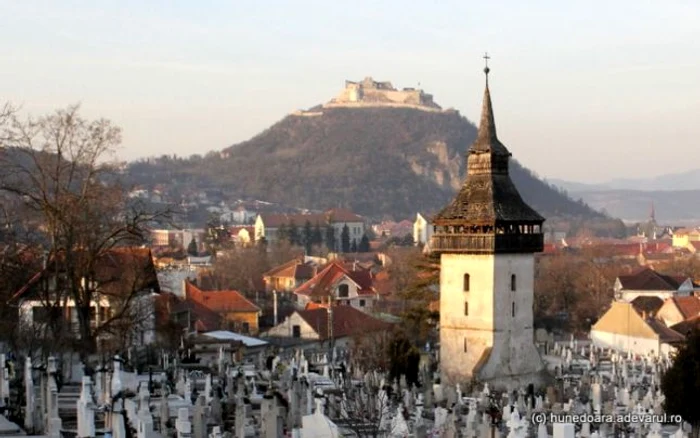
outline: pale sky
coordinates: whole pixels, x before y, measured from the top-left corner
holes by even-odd
[[[110,1],[0,0],[0,100],[21,105],[25,111],[37,116],[80,101],[84,117],[107,117],[123,128],[122,159],[168,154],[203,154],[250,138],[292,111],[327,101],[342,89],[345,79],[359,80],[366,76],[390,81],[399,88],[421,85],[443,108],[454,107],[471,120],[478,120],[483,89],[483,51],[491,54],[491,88],[499,136],[519,161],[543,177],[592,182],[618,177],[643,177],[699,168],[700,103],[700,3],[695,0],[519,1],[301,1],[245,0],[217,1]]]

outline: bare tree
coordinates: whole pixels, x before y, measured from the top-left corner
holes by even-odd
[[[99,265],[114,248],[145,243],[145,226],[151,222],[166,216],[165,212],[151,212],[143,205],[130,200],[126,187],[121,183],[119,165],[114,159],[114,153],[121,142],[121,130],[105,119],[89,121],[80,117],[77,104],[44,117],[21,120],[14,114],[6,117],[0,136],[4,147],[0,155],[0,192],[13,196],[32,213],[30,219],[41,223],[41,232],[34,241],[45,249],[49,263],[44,273],[47,280],[41,296],[48,309],[65,309],[69,303],[74,304],[77,314],[81,353],[93,351],[95,344],[95,330],[91,322],[91,306],[98,298],[103,285],[97,275]],[[63,316],[60,312],[51,312],[51,328],[55,331]]]
[[[377,438],[388,434],[390,427],[390,411],[392,407],[390,392],[391,388],[385,385],[381,374],[374,372],[364,374],[364,379],[360,382],[355,382],[350,379],[345,379],[344,396],[340,403],[340,409],[337,424],[353,432],[359,437]]]

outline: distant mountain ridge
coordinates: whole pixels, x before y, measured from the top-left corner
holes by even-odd
[[[594,208],[629,222],[639,222],[649,220],[652,204],[657,220],[661,223],[687,226],[700,224],[700,169],[647,178],[629,179],[614,179],[604,183],[596,184],[591,184],[552,179],[548,182],[583,200]]]
[[[580,192],[614,190],[628,190],[659,191],[700,190],[700,169],[686,171],[677,173],[671,173],[653,177],[645,178],[623,179],[615,179],[602,183],[597,184],[568,181],[557,179],[548,179],[549,182],[570,192]]]
[[[127,169],[135,182],[148,186],[161,183],[220,188],[233,196],[248,196],[292,206],[321,210],[343,206],[368,217],[401,219],[414,216],[417,211],[435,212],[452,200],[464,179],[466,150],[476,136],[476,126],[455,111],[431,112],[400,108],[324,108],[323,113],[312,117],[289,115],[251,139],[218,152],[211,152],[206,155],[174,160],[168,157],[131,163]],[[606,221],[607,217],[539,179],[515,160],[511,160],[511,176],[526,202],[550,220],[557,218]],[[517,140],[510,146],[508,139],[503,140],[518,157]]]

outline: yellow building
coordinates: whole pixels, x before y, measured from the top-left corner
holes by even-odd
[[[683,228],[675,231],[672,237],[672,246],[678,248],[685,248],[689,246],[693,242],[700,242],[700,231],[696,229]]]

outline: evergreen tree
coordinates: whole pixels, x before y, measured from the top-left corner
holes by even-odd
[[[313,241],[313,232],[311,224],[309,220],[307,220],[304,225],[302,238],[302,242],[306,252],[306,254],[310,254],[312,249]]]
[[[692,426],[692,436],[695,438],[699,437],[700,423],[700,411],[694,403],[700,390],[700,380],[697,375],[700,368],[700,331],[696,328],[687,334],[685,344],[681,346],[676,353],[673,364],[663,375],[661,381],[661,389],[665,397],[663,404],[664,411],[669,415],[679,415]]]
[[[351,247],[350,248],[350,252],[353,253],[357,253],[358,251],[358,247],[356,239],[352,239]]]
[[[198,254],[198,246],[194,234],[189,244],[187,249],[187,253],[191,256],[197,256]]]
[[[282,242],[286,240],[289,240],[289,230],[286,224],[282,223],[278,228],[277,233],[277,240],[278,242]]]
[[[312,233],[312,245],[319,245],[319,246],[323,244],[323,237],[320,226],[319,226],[318,222],[317,222],[314,227]]]
[[[401,241],[401,246],[414,246],[414,242],[413,235],[409,233],[410,234],[406,234]]]
[[[332,252],[336,251],[336,242],[335,229],[332,224],[329,224],[327,228],[326,229],[326,235],[325,239],[326,247]]]
[[[300,245],[301,243],[301,239],[299,234],[299,230],[297,226],[293,221],[290,222],[289,231],[289,236],[288,234],[289,241],[291,245]]]
[[[346,223],[342,229],[341,236],[341,250],[344,254],[350,251],[350,237],[349,228]]]
[[[362,238],[358,247],[359,252],[369,252],[370,250],[370,242],[368,237],[365,233]]]

